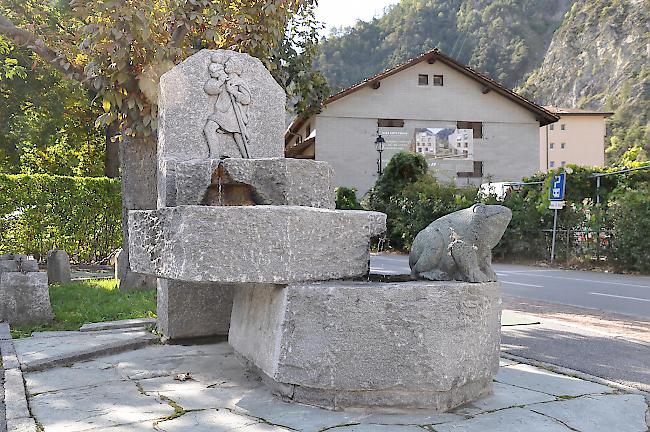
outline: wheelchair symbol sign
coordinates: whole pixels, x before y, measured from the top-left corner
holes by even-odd
[[[565,194],[566,173],[562,173],[553,177],[549,190],[549,201],[560,201],[564,200]]]

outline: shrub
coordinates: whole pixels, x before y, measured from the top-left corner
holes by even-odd
[[[610,215],[613,227],[613,237],[610,252],[613,261],[617,267],[642,272],[650,272],[650,252],[643,234],[650,233],[650,187],[637,190],[627,190],[621,193],[610,206]]]
[[[436,219],[450,213],[470,206],[476,202],[477,194],[477,188],[458,188],[452,184],[440,184],[431,174],[421,174],[418,179],[410,183],[404,183],[398,194],[391,197],[386,201],[375,200],[373,209],[387,213],[387,236],[390,247],[403,250],[409,250],[418,232],[425,228]]]
[[[335,188],[336,202],[336,209],[347,210],[353,210],[362,209],[362,207],[357,199],[356,194],[356,188],[341,187]]]
[[[416,181],[427,173],[428,166],[426,160],[422,155],[408,152],[399,152],[393,156],[369,193],[369,207],[377,211],[384,211],[383,209],[393,197],[399,196],[401,192],[407,185]]]
[[[120,246],[122,241],[121,218],[121,193],[119,180],[104,178],[71,177],[44,175],[10,175],[0,174],[0,252],[16,252],[32,254],[37,258],[44,257],[48,251],[55,247],[66,250],[74,261],[89,262],[96,262],[108,256],[116,248]]]

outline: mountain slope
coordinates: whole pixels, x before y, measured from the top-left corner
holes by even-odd
[[[374,74],[405,61],[435,47],[510,87],[520,83],[540,63],[556,29],[574,0],[402,0],[380,18],[367,22],[360,22],[352,28],[340,31],[321,43],[316,65],[326,76],[333,90],[344,88]]]
[[[650,152],[650,126],[648,122],[648,112],[650,108],[650,64],[649,60],[650,40],[650,0],[577,0],[555,34],[540,68],[531,75],[522,89],[525,94],[540,103],[571,107],[611,110],[615,112],[609,127],[610,143],[607,153],[609,161],[625,163],[635,160],[645,160]]]

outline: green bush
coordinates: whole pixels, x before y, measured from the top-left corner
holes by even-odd
[[[566,185],[566,207],[558,213],[558,229],[561,234],[556,244],[556,257],[564,261],[570,258],[597,264],[603,263],[621,270],[650,272],[650,250],[643,246],[642,233],[650,232],[650,171],[643,170],[602,177],[599,189],[593,174],[614,171],[618,168],[591,168],[571,166]],[[470,206],[478,200],[476,188],[459,188],[451,184],[441,184],[427,172],[426,162],[421,155],[400,153],[393,157],[368,196],[366,207],[387,214],[387,236],[389,247],[408,251],[416,234],[434,220],[447,214]],[[502,239],[493,252],[495,256],[504,259],[549,259],[554,212],[548,209],[548,191],[552,176],[563,170],[556,170],[546,174],[538,174],[523,181],[534,183],[511,190],[502,200],[492,196],[483,197],[482,201],[488,204],[499,204],[509,207],[513,212],[513,217]],[[566,230],[573,234],[566,237]]]
[[[648,271],[648,255],[641,253],[641,243],[638,232],[649,232],[644,222],[648,217],[650,202],[647,191],[650,187],[650,171],[638,171],[602,177],[599,190],[593,174],[617,170],[617,168],[591,168],[571,166],[572,172],[567,175],[566,194],[566,207],[558,212],[558,228],[560,232],[569,229],[573,234],[568,245],[563,234],[556,243],[556,257],[560,259],[575,258],[580,261],[596,263],[604,262],[621,270]],[[501,241],[494,251],[494,255],[508,259],[548,259],[550,252],[550,239],[554,212],[548,209],[548,190],[552,176],[562,170],[554,170],[547,175],[539,174],[523,181],[543,181],[542,185],[527,185],[508,193],[502,202],[498,202],[491,196],[485,202],[505,205],[513,210],[513,217]],[[598,195],[601,203],[596,203]]]
[[[48,250],[57,247],[68,252],[73,261],[86,262],[97,262],[107,257],[116,248],[120,246],[122,241],[121,222],[121,192],[119,180],[104,178],[70,177],[45,175],[12,175],[0,174],[0,252],[15,252],[32,254],[37,258],[44,257]]]
[[[336,209],[347,210],[355,210],[362,209],[361,205],[357,199],[356,194],[357,190],[354,188],[340,187],[335,188],[336,202]]]
[[[647,245],[645,234],[650,233],[650,187],[646,185],[644,189],[628,190],[621,192],[611,204],[609,209],[613,227],[613,236],[610,251],[612,259],[617,267],[635,271],[650,272],[650,249]]]
[[[470,206],[477,201],[477,188],[458,188],[454,185],[441,184],[431,175],[427,173],[427,163],[423,156],[419,154],[400,152],[393,157],[369,194],[368,205],[371,210],[387,213],[387,235],[389,247],[404,250],[408,250],[418,232],[423,229],[434,220],[447,214]]]
[[[369,206],[374,210],[379,211],[383,211],[384,206],[388,205],[391,199],[400,195],[403,189],[408,185],[416,181],[427,173],[428,168],[426,160],[422,155],[408,152],[399,152],[393,156],[369,193]]]
[[[389,231],[388,237],[391,247],[409,250],[416,235],[433,221],[445,215],[472,206],[477,200],[477,188],[470,187],[459,188],[452,184],[439,183],[431,174],[425,174],[416,181],[404,187],[399,197],[390,201],[386,208]]]

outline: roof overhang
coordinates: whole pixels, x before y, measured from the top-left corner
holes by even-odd
[[[380,81],[400,72],[423,61],[433,63],[440,61],[460,73],[476,81],[482,85],[481,91],[485,94],[494,91],[532,112],[541,127],[558,121],[559,117],[550,111],[505,87],[487,76],[482,74],[444,54],[437,49],[432,50],[385,71],[365,79],[358,83],[330,96],[323,102],[324,106],[343,98],[365,87],[379,88]],[[285,144],[291,139],[286,135],[296,133],[310,117],[298,116],[289,126],[285,135]]]

